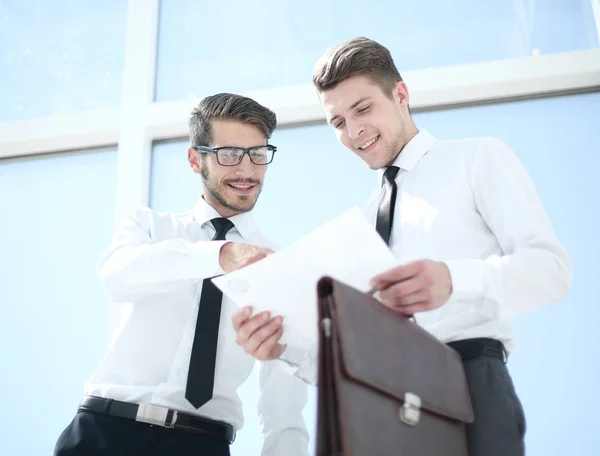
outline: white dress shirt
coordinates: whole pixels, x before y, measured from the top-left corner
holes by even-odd
[[[197,410],[185,399],[185,389],[203,279],[224,273],[219,264],[219,250],[226,241],[210,241],[216,232],[209,220],[221,216],[201,198],[193,211],[178,214],[154,212],[146,208],[136,211],[115,234],[112,244],[99,263],[99,274],[112,301],[126,306],[127,310],[105,356],[86,386],[87,394],[136,403],[147,403],[230,423],[238,430],[243,426],[242,405],[236,390],[251,374],[255,360],[236,344],[231,318],[238,309],[227,297],[223,298],[218,340],[213,399]],[[262,432],[264,456],[285,456],[307,455],[308,434],[302,414],[307,398],[307,387],[280,362],[260,362],[259,379],[261,397],[258,406],[258,415]],[[227,233],[227,241],[245,242],[264,247],[274,248],[256,228],[250,212],[229,218],[236,226]]]
[[[571,285],[571,267],[567,254],[557,239],[532,182],[517,156],[501,141],[491,138],[478,138],[450,141],[439,141],[423,130],[406,145],[392,164],[400,168],[396,181],[398,188],[390,246],[400,265],[420,258],[446,262],[452,279],[452,293],[448,301],[438,309],[415,314],[417,323],[444,343],[452,341],[481,337],[493,338],[502,341],[509,354],[515,347],[514,336],[507,320],[516,315],[565,297]],[[296,375],[315,384],[316,354],[290,349],[284,352],[283,360],[297,367]],[[378,189],[362,211],[375,227],[378,207],[384,192],[383,169],[378,171]]]

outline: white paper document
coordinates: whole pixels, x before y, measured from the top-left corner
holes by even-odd
[[[321,277],[329,276],[365,292],[369,290],[369,279],[397,265],[398,261],[358,208],[352,208],[301,239],[258,262],[236,271],[213,279],[216,286],[239,306],[251,305],[256,313],[267,310],[274,316],[281,315],[284,319],[284,332],[282,343],[305,349],[315,349],[318,335],[316,284]]]

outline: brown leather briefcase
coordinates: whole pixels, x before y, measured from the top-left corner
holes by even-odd
[[[343,455],[356,456],[398,455],[403,456],[467,456],[465,424],[473,421],[473,413],[461,359],[457,353],[408,319],[387,308],[370,296],[328,277],[324,277],[318,282],[319,348],[318,375],[317,456]]]

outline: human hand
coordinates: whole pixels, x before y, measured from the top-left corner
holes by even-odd
[[[228,242],[223,245],[220,251],[219,260],[221,267],[226,273],[228,273],[249,265],[266,257],[274,252],[273,250],[266,248],[244,243],[232,242]]]
[[[237,336],[235,341],[243,347],[247,353],[259,360],[269,360],[278,359],[286,348],[285,344],[278,343],[283,334],[283,329],[282,324],[283,320],[281,316],[271,318],[270,312],[266,311],[252,316],[252,307],[245,307],[233,315],[232,320],[232,324]]]
[[[407,316],[411,316],[415,313],[435,309],[444,304],[449,298],[452,292],[452,283],[450,273],[445,263],[426,259],[412,262],[396,267],[374,277],[370,282],[371,287],[379,292],[379,300],[388,307]]]

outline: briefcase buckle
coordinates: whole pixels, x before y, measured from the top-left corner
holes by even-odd
[[[331,327],[332,323],[330,318],[324,318],[321,323],[321,325],[326,337],[329,338],[331,337]]]
[[[420,418],[421,399],[416,395],[412,393],[405,393],[404,402],[399,411],[399,417],[402,422],[408,425],[413,426],[417,424]]]

